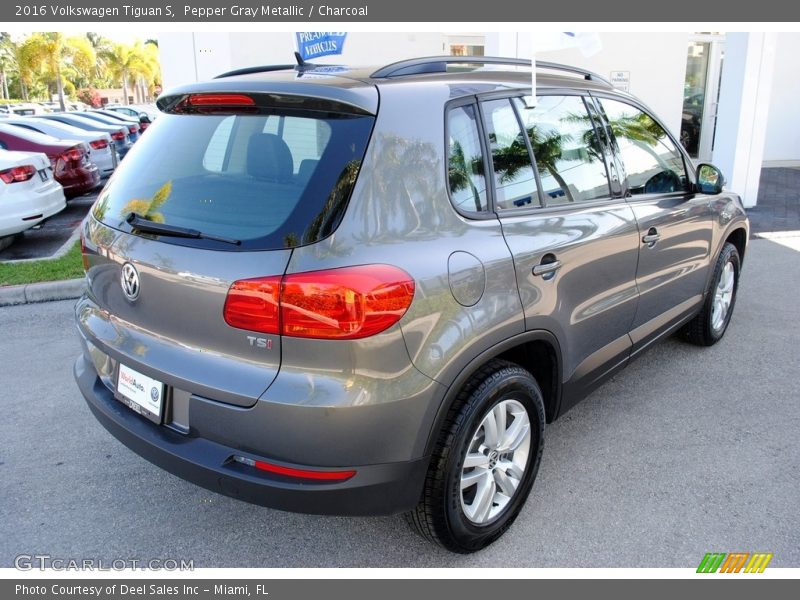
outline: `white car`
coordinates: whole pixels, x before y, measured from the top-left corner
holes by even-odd
[[[44,153],[24,152],[0,150],[0,238],[20,233],[65,209],[66,201],[62,186],[54,179],[50,161]]]
[[[61,139],[77,140],[84,142],[88,145],[89,159],[97,165],[101,177],[108,177],[113,173],[119,161],[119,157],[114,143],[109,133],[101,131],[88,131],[57,121],[45,119],[20,117],[3,119],[2,123],[6,125],[14,125]]]

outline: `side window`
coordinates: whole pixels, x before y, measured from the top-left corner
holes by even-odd
[[[484,102],[483,107],[492,158],[494,182],[496,193],[496,207],[500,210],[539,205],[538,190],[532,163],[526,142],[514,109],[509,99]]]
[[[474,104],[452,108],[447,115],[448,149],[448,182],[452,201],[456,207],[469,212],[480,212],[488,210],[483,160]]]
[[[600,142],[581,96],[541,96],[534,107],[531,98],[527,97],[517,101],[520,114],[531,144],[539,173],[546,203],[552,205],[592,200],[609,196],[609,184]]]
[[[679,192],[687,189],[687,178],[683,157],[664,129],[648,114],[626,103],[603,98],[600,102],[608,124],[608,128],[624,164],[627,174],[630,193],[634,195],[641,194]]]

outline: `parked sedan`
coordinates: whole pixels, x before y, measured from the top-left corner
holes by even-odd
[[[122,117],[113,117],[95,112],[89,112],[76,113],[76,115],[105,124],[125,127],[128,132],[128,139],[131,144],[135,143],[139,137],[139,123]]]
[[[110,118],[136,124],[140,135],[145,131],[152,121],[148,115],[144,113],[135,116],[121,113],[116,111],[101,109],[97,109],[90,112],[103,115]]]
[[[105,110],[109,110],[121,113],[131,117],[139,117],[143,114],[146,114],[151,120],[155,120],[160,113],[160,112],[156,106],[152,104],[146,104],[138,105],[134,104],[126,105],[120,105],[110,104],[103,107]]]
[[[64,209],[66,202],[62,186],[55,180],[49,159],[42,153],[0,150],[0,239],[23,232]]]
[[[39,117],[41,118],[74,126],[85,131],[100,131],[108,133],[115,143],[120,158],[124,158],[132,146],[128,139],[129,130],[125,127],[117,124],[112,125],[103,123],[84,117],[82,113],[69,112],[71,113],[54,113]]]
[[[68,198],[78,196],[90,191],[98,186],[100,182],[100,176],[97,166],[89,160],[87,145],[77,140],[61,140],[51,136],[0,122],[0,149],[34,152],[42,152],[48,156],[53,170],[55,179],[63,186],[65,194]]]
[[[3,123],[20,127],[62,139],[78,140],[87,143],[89,147],[89,157],[98,167],[102,176],[111,176],[119,160],[115,146],[110,134],[100,131],[88,131],[63,123],[46,119],[21,118],[4,120]]]

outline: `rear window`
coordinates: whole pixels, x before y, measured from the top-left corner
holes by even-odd
[[[311,243],[329,235],[337,226],[358,174],[374,119],[370,116],[306,111],[248,115],[161,115],[126,157],[122,167],[109,182],[94,209],[94,217],[113,228],[131,231],[125,219],[132,213],[151,221],[199,231],[206,235],[242,241],[239,246],[230,246],[214,240],[161,236],[160,240],[168,243],[225,249],[278,249]]]

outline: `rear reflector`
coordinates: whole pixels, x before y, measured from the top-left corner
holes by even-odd
[[[257,469],[263,471],[288,477],[300,479],[322,481],[344,481],[350,479],[356,474],[356,470],[324,471],[292,468],[256,460],[237,455],[233,457],[234,461]]]
[[[18,182],[23,182],[31,179],[36,172],[36,168],[32,165],[24,165],[0,171],[0,180],[7,184],[10,184]]]
[[[414,280],[403,270],[389,265],[364,265],[327,270],[235,281],[229,290],[224,309],[224,318],[230,326],[271,334],[278,334],[293,337],[328,339],[359,339],[380,333],[395,324],[405,314],[413,299],[415,288]]]

